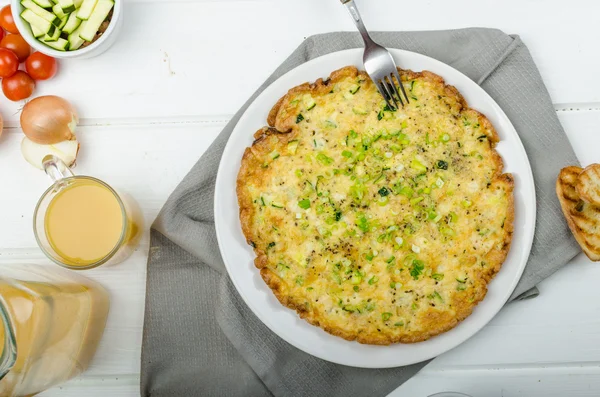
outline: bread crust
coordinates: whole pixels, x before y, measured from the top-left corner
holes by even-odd
[[[361,330],[348,330],[330,323],[325,315],[301,303],[290,297],[288,284],[268,266],[268,254],[263,246],[255,241],[258,237],[253,229],[253,220],[256,215],[253,195],[248,188],[251,181],[260,179],[262,174],[262,159],[275,148],[283,148],[301,133],[296,118],[296,114],[287,112],[287,107],[293,98],[306,94],[317,96],[328,93],[335,84],[349,77],[368,80],[367,74],[351,66],[333,72],[327,80],[319,79],[313,83],[305,83],[291,89],[272,107],[267,120],[268,126],[256,131],[254,144],[245,150],[237,180],[237,192],[242,230],[249,244],[253,246],[256,255],[255,264],[260,271],[261,276],[282,305],[296,311],[301,318],[331,334],[351,341],[355,340],[364,344],[387,345],[394,343],[413,343],[423,341],[453,328],[470,315],[478,303],[486,296],[488,284],[499,271],[510,250],[514,225],[514,181],[511,174],[502,173],[503,160],[494,148],[499,139],[498,134],[488,119],[484,115],[469,107],[465,100],[455,87],[446,84],[443,78],[429,71],[416,72],[409,70],[398,69],[403,81],[417,80],[444,86],[446,106],[463,116],[477,119],[480,123],[491,148],[490,165],[495,171],[488,185],[507,193],[506,216],[502,226],[504,238],[488,251],[485,257],[486,268],[473,280],[470,294],[454,294],[455,299],[451,302],[452,311],[441,311],[433,307],[428,308],[421,320],[422,328],[418,331],[394,336],[384,333],[371,332],[366,333]]]
[[[590,260],[595,261],[600,261],[600,207],[586,202],[580,196],[577,189],[578,181],[583,169],[576,166],[570,166],[562,169],[560,172],[556,182],[556,191],[564,216],[571,231],[576,240]]]

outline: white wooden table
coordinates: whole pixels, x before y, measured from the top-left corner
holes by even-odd
[[[149,226],[172,190],[209,145],[234,112],[305,37],[313,34],[354,28],[338,0],[126,0],[125,25],[118,42],[108,52],[92,60],[61,62],[58,78],[38,85],[36,95],[58,94],[74,102],[82,117],[79,136],[82,147],[76,172],[93,175],[133,194],[141,205]],[[437,359],[394,392],[394,396],[420,397],[446,390],[461,391],[476,396],[557,396],[600,396],[600,267],[581,255],[540,286],[541,295],[533,300],[510,304],[488,326],[469,341]],[[556,0],[429,0],[425,1],[359,0],[367,25],[373,30],[428,30],[474,26],[498,27],[508,33],[519,33],[535,59],[553,99],[559,117],[583,165],[600,160],[600,30],[598,26],[600,3],[594,0],[564,2]],[[84,376],[41,394],[45,397],[64,396],[138,396],[148,237],[147,231],[142,244],[130,260],[116,267],[89,271],[85,274],[102,282],[111,291],[113,304],[104,338],[90,370]],[[28,165],[21,157],[17,110],[21,107],[0,96],[0,110],[8,126],[0,139],[0,263],[31,262],[52,266],[36,246],[31,225],[35,202],[49,184],[44,174]]]

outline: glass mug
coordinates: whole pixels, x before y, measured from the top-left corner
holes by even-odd
[[[68,166],[60,158],[51,155],[44,157],[43,166],[46,173],[54,182],[40,198],[34,212],[34,233],[38,244],[47,257],[60,266],[74,270],[84,270],[94,268],[104,264],[113,265],[122,262],[132,254],[139,241],[143,219],[138,205],[133,199],[121,192],[119,193],[102,181],[89,176],[74,175]]]
[[[9,396],[14,397],[31,396],[79,375],[88,368],[103,335],[110,304],[108,292],[97,283],[74,272],[43,266],[24,264],[4,264],[0,269],[0,396]]]

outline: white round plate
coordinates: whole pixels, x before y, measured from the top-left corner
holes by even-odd
[[[513,126],[502,110],[486,92],[466,76],[449,66],[426,56],[411,52],[393,49],[389,50],[402,68],[418,71],[429,70],[441,76],[460,91],[471,107],[485,114],[496,128],[501,140],[497,147],[505,162],[505,171],[513,174],[515,181],[515,227],[511,250],[501,270],[490,284],[487,295],[470,316],[452,330],[423,342],[385,346],[364,345],[333,336],[299,318],[294,311],[281,305],[263,281],[253,263],[255,255],[242,234],[236,192],[236,180],[244,150],[253,143],[253,134],[265,124],[269,110],[289,89],[300,84],[329,76],[331,72],[345,66],[354,65],[362,70],[362,50],[352,49],[326,55],[312,60],[292,70],[277,80],[261,93],[245,112],[235,128],[224,151],[216,180],[215,201],[215,213],[216,231],[221,253],[230,277],[241,296],[259,319],[280,337],[301,350],[325,360],[354,367],[379,368],[403,366],[427,360],[454,348],[472,336],[488,323],[504,305],[516,286],[526,265],[533,239],[536,213],[534,182],[530,165],[524,148]]]

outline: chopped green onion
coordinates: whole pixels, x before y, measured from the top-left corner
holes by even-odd
[[[383,314],[382,312],[382,319],[383,321],[387,321],[392,317],[392,313],[388,312],[384,312]]]
[[[373,276],[368,282],[369,285],[372,285],[378,282],[379,278],[377,276]]]
[[[442,227],[440,229],[443,234],[447,236],[452,237],[456,235],[456,232],[452,229],[448,227]]]
[[[436,165],[438,169],[447,170],[448,168],[448,164],[447,162],[443,160],[439,160],[436,164]]]
[[[384,207],[382,206],[386,206],[389,202],[389,197],[387,196],[383,196],[385,197],[380,197],[377,202],[378,205]]]
[[[415,191],[411,188],[407,186],[405,186],[400,189],[399,194],[403,195],[409,198],[411,198],[414,192]]]
[[[380,196],[385,197],[383,196],[388,196],[390,192],[389,191],[386,187],[382,187],[378,192]]]
[[[349,90],[350,93],[354,95],[355,94],[359,91],[360,87],[360,85],[356,84],[352,86],[351,86]]]
[[[415,170],[421,173],[427,172],[427,167],[421,163],[418,159],[417,160],[416,158],[412,160],[410,166]]]
[[[386,260],[386,263],[390,264],[391,263],[396,259],[395,256],[392,256]]]
[[[305,119],[303,115],[302,114],[298,114],[298,115],[296,119],[296,124],[297,124],[304,120]]]
[[[328,128],[336,128],[338,126],[337,123],[331,120],[325,120],[325,126]]]
[[[280,154],[276,151],[271,151],[273,152],[269,153],[269,157],[273,160],[274,160],[280,157]]]
[[[351,158],[352,156],[352,152],[344,150],[342,153],[342,157],[343,156],[347,158]]]
[[[367,218],[363,215],[359,215],[357,219],[357,220],[356,224],[359,229],[365,233],[369,231],[369,224]]]
[[[435,273],[430,276],[434,279],[434,280],[439,281],[443,280],[444,276],[444,274],[440,273]]]
[[[356,284],[353,288],[353,289],[355,292],[359,292],[359,288]]]
[[[299,144],[298,140],[293,140],[289,142],[288,143],[287,147],[288,151],[292,154],[295,154],[297,150]]]
[[[411,205],[415,205],[419,203],[424,200],[424,197],[418,197],[411,199],[410,202]]]
[[[272,207],[279,208],[283,208],[284,206],[283,204],[275,201],[274,200],[271,204]]]
[[[298,276],[295,281],[297,285],[302,286],[303,286],[304,282],[304,280],[303,276]]]
[[[412,276],[414,280],[417,280],[419,276],[423,273],[424,267],[424,262],[416,259],[412,261],[412,266],[410,270],[410,275]]]
[[[329,165],[333,163],[333,159],[329,157],[322,153],[320,153],[317,155],[317,159],[321,164],[325,165]]]
[[[443,142],[447,142],[450,141],[450,137],[449,134],[446,134],[442,135],[441,139]]]
[[[467,287],[466,284],[460,283],[457,286],[457,291],[462,291],[466,290]]]
[[[340,275],[336,273],[332,273],[332,278],[337,284],[341,284],[342,281]]]
[[[304,98],[304,103],[306,107],[306,110],[310,110],[314,108],[316,105],[316,103],[313,98],[309,95],[305,95]]]
[[[396,326],[404,326],[404,322],[402,321],[398,322],[397,322],[393,325]]]
[[[362,282],[362,276],[357,272],[355,270],[350,278],[350,280],[351,284],[355,285],[360,284],[361,280]]]
[[[465,201],[461,201],[463,202],[461,203],[464,208],[467,208],[471,207],[472,203],[472,202],[468,200],[463,200]]]
[[[467,277],[465,276],[461,277],[457,277],[456,280],[457,281],[460,283],[466,283]]]
[[[370,252],[366,254],[365,253],[365,258],[369,261],[371,261],[374,257],[374,255]]]
[[[356,107],[352,109],[353,113],[357,115],[367,115],[368,113],[367,111],[360,108],[356,108]]]
[[[450,217],[450,221],[453,223],[456,223],[458,219],[458,217],[456,213],[452,212],[449,213]]]
[[[303,209],[309,209],[311,205],[310,200],[308,199],[303,199],[298,202],[298,206]]]

